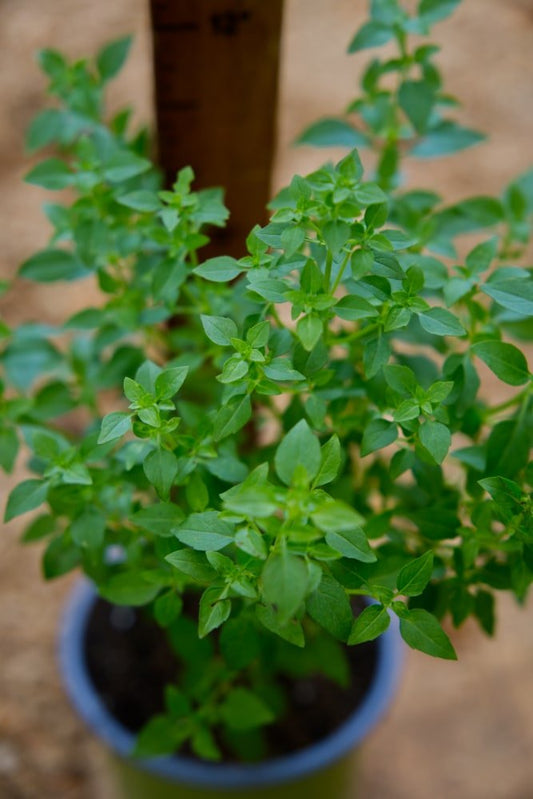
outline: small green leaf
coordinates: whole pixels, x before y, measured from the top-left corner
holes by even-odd
[[[368,146],[368,140],[366,136],[347,122],[343,120],[335,118],[324,118],[310,125],[301,133],[296,142],[298,145],[308,145],[318,147],[347,147],[351,149],[358,147],[363,147]]]
[[[417,133],[422,134],[426,131],[436,98],[434,89],[423,80],[415,81],[409,80],[403,82],[399,90],[398,97],[399,104]]]
[[[149,481],[156,489],[160,497],[164,500],[168,500],[173,483],[178,471],[178,466],[177,459],[174,453],[167,450],[160,449],[156,449],[149,454],[144,461],[143,468],[146,476]]]
[[[296,330],[298,338],[299,338],[305,350],[309,352],[313,350],[322,335],[323,330],[323,326],[320,318],[312,314],[308,314],[300,319],[297,324]]]
[[[310,481],[317,475],[321,462],[320,444],[317,438],[312,432],[306,421],[302,419],[287,433],[276,450],[275,459],[275,466],[277,474],[286,485],[290,485],[298,467],[303,466]]]
[[[392,443],[397,439],[398,435],[397,427],[395,423],[384,419],[374,419],[369,423],[365,429],[361,445],[361,455],[365,456]]]
[[[221,256],[209,259],[193,270],[194,273],[207,280],[213,282],[227,283],[237,277],[243,270],[243,268],[236,259],[229,256]]]
[[[366,23],[359,29],[350,43],[348,49],[348,53],[353,53],[368,48],[380,46],[388,42],[393,36],[394,31],[392,26],[386,25],[375,21],[371,21]]]
[[[409,646],[432,656],[454,660],[458,659],[456,653],[448,637],[435,617],[427,611],[421,608],[405,610],[400,617],[400,631],[404,640]]]
[[[74,176],[65,162],[57,158],[50,158],[41,162],[28,173],[25,177],[25,182],[50,190],[61,190],[73,184]]]
[[[294,615],[304,600],[308,587],[308,572],[305,562],[299,557],[285,550],[272,552],[264,566],[261,576],[263,599],[277,608],[279,620],[281,624],[287,623]]]
[[[208,635],[211,631],[218,628],[229,618],[231,611],[231,601],[226,598],[221,598],[221,589],[217,587],[210,587],[205,590],[202,595],[200,600],[199,615],[199,625],[198,629],[199,637],[203,638]]]
[[[19,443],[17,435],[15,431],[11,426],[0,430],[0,466],[6,473],[11,473],[13,469],[19,449]]]
[[[439,336],[462,336],[466,335],[465,329],[455,315],[443,308],[435,307],[419,314],[420,323],[425,330],[430,333]]]
[[[162,537],[170,537],[174,535],[174,530],[183,520],[183,513],[179,507],[171,503],[162,502],[157,504],[146,506],[132,516],[130,520],[140,527]]]
[[[277,357],[264,367],[264,372],[267,377],[272,380],[282,382],[293,382],[305,380],[305,376],[293,368],[290,361],[286,358],[281,357]]]
[[[18,484],[9,495],[5,512],[4,521],[8,522],[14,518],[28,511],[35,509],[44,502],[47,496],[49,484],[47,480],[29,479]]]
[[[148,604],[156,597],[160,590],[158,585],[146,581],[140,573],[136,572],[123,572],[110,577],[106,583],[98,586],[101,596],[114,604],[128,606],[142,606]]]
[[[502,306],[521,315],[528,316],[533,315],[533,281],[521,279],[507,279],[483,284],[480,289],[497,303]]]
[[[107,45],[100,50],[97,56],[97,65],[98,71],[103,81],[105,82],[115,77],[122,68],[127,58],[132,42],[132,36],[126,36]]]
[[[427,25],[431,26],[449,16],[459,4],[462,0],[421,0],[418,7],[417,13]]]
[[[423,555],[408,563],[401,569],[398,575],[396,585],[400,594],[411,597],[420,595],[428,584],[431,578],[433,570],[434,556],[432,551],[427,551]]]
[[[156,397],[161,400],[172,399],[182,386],[187,376],[189,370],[189,366],[184,366],[166,369],[156,377],[155,385]]]
[[[97,549],[103,544],[106,525],[106,518],[102,512],[97,508],[93,506],[88,506],[75,518],[70,526],[70,532],[72,539],[78,546],[89,549]]]
[[[387,630],[390,624],[390,617],[387,609],[380,604],[371,604],[363,610],[355,620],[352,627],[348,640],[348,645],[353,645],[374,640],[380,635]]]
[[[341,448],[340,441],[337,435],[333,435],[321,448],[321,462],[319,470],[314,480],[314,486],[317,487],[333,481],[337,477],[341,464]]]
[[[165,556],[165,560],[177,569],[183,574],[188,576],[201,583],[209,583],[215,578],[215,572],[208,562],[203,552],[184,548],[171,553]]]
[[[131,430],[131,415],[123,412],[111,412],[104,417],[102,421],[100,433],[98,439],[98,444],[103,444],[118,439]]]
[[[517,386],[527,383],[530,377],[527,361],[523,353],[515,345],[494,340],[488,340],[474,344],[471,349],[473,353],[479,357],[499,379],[510,385]]]
[[[374,553],[370,547],[363,531],[361,527],[356,527],[350,530],[341,530],[337,532],[328,532],[325,537],[328,545],[345,557],[367,563],[375,562],[377,559]]]
[[[180,616],[183,605],[183,600],[173,589],[156,598],[154,605],[154,615],[157,622],[161,627],[168,627]]]
[[[233,541],[233,530],[230,525],[220,519],[216,511],[207,511],[202,513],[193,513],[186,519],[176,531],[176,535],[181,542],[196,550],[205,551],[217,551],[223,548]]]
[[[140,212],[155,212],[161,208],[161,203],[158,198],[156,193],[146,190],[138,190],[124,194],[117,198],[117,202],[121,205]]]
[[[347,295],[340,300],[334,307],[335,314],[343,319],[350,321],[356,321],[360,319],[375,317],[379,315],[379,311],[366,300],[364,298],[353,295]]]
[[[441,464],[448,452],[451,442],[451,435],[450,431],[444,424],[434,421],[427,421],[420,427],[419,434],[419,438],[421,443],[437,464]]]
[[[201,321],[205,332],[208,338],[213,342],[222,346],[231,346],[231,339],[238,337],[238,330],[236,324],[229,318],[214,316],[201,315]]]
[[[109,181],[113,183],[120,183],[145,172],[151,168],[151,163],[146,159],[140,157],[129,151],[121,151],[113,155],[105,165],[104,170],[104,177]]]
[[[19,275],[25,279],[43,283],[65,280],[69,281],[79,279],[88,276],[90,272],[78,259],[74,254],[65,250],[55,249],[49,249],[37,253],[28,259],[20,266]]]
[[[410,151],[410,155],[421,158],[430,158],[450,154],[473,146],[483,141],[486,137],[478,132],[461,126],[451,121],[442,121],[429,129],[421,139]]]
[[[248,689],[238,687],[232,689],[225,700],[220,707],[220,715],[225,724],[232,729],[241,731],[263,726],[272,722],[275,718],[274,714],[261,698]]]
[[[306,604],[307,610],[312,619],[319,624],[332,635],[339,640],[346,641],[352,627],[353,619],[350,603],[345,590],[333,577],[323,574],[319,586],[307,599]]]
[[[465,261],[467,269],[471,275],[476,275],[487,270],[497,254],[498,242],[497,237],[493,238],[474,247],[468,254]]]
[[[214,422],[213,433],[215,441],[219,441],[227,436],[235,433],[243,427],[248,422],[251,417],[252,412],[250,396],[246,394],[239,399],[234,403],[222,407],[218,412]]]

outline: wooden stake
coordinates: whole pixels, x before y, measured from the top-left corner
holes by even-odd
[[[270,180],[275,147],[279,53],[283,0],[151,0],[154,43],[155,88],[158,134],[158,157],[169,184],[175,180],[176,172],[189,163],[196,173],[196,187],[223,186],[226,190],[226,203],[232,212],[228,226],[224,231],[215,231],[215,240],[209,256],[217,251],[240,256],[245,252],[244,240],[253,225],[265,221],[265,205],[270,198]]]

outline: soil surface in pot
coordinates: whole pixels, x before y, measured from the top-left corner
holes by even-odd
[[[94,685],[110,713],[133,733],[137,733],[152,715],[164,711],[164,688],[175,681],[177,670],[176,656],[159,627],[139,610],[113,606],[102,599],[98,599],[89,618],[85,644],[85,654],[90,675]],[[372,681],[377,657],[377,647],[374,641],[353,647],[346,647],[352,674],[351,685],[346,688],[320,675],[302,679],[282,678],[287,696],[287,712],[279,721],[265,728],[268,757],[280,756],[308,746],[331,733],[348,718],[361,702]],[[228,760],[236,758],[223,747],[224,755]],[[182,754],[192,755],[190,751],[182,750]]]

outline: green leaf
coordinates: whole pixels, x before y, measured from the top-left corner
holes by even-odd
[[[498,238],[494,237],[493,238],[478,245],[471,250],[466,257],[466,267],[471,275],[476,275],[486,271],[497,254],[498,242]]]
[[[152,167],[150,161],[140,157],[129,151],[121,151],[113,155],[106,163],[103,172],[105,179],[113,183],[120,183],[147,171]]]
[[[298,145],[308,145],[318,147],[347,147],[351,149],[358,147],[363,147],[368,146],[368,140],[366,136],[347,122],[336,118],[324,118],[310,125],[301,133],[296,142]]]
[[[456,123],[449,121],[442,121],[428,131],[424,136],[410,151],[410,155],[421,158],[430,158],[450,154],[471,147],[483,141],[486,137],[478,132],[461,126]]]
[[[132,516],[131,521],[140,527],[162,537],[170,537],[174,535],[174,528],[178,527],[183,520],[183,512],[179,507],[171,503],[162,502],[157,504],[146,506]]]
[[[209,583],[215,578],[215,571],[208,562],[203,552],[189,549],[180,549],[165,556],[165,560],[183,574],[188,576],[201,583]]]
[[[98,53],[96,62],[99,74],[104,82],[109,80],[117,75],[123,66],[127,58],[132,42],[132,36],[126,36],[107,45],[101,49]]]
[[[186,519],[176,531],[176,535],[181,542],[196,550],[203,551],[217,551],[225,547],[233,541],[233,530],[231,526],[220,519],[216,511],[207,511],[202,513],[193,513]]]
[[[26,146],[29,151],[33,152],[53,142],[59,138],[62,131],[63,121],[63,113],[58,109],[46,109],[33,118],[26,136]]]
[[[229,318],[214,316],[201,315],[201,319],[202,325],[207,336],[211,341],[222,346],[231,346],[231,339],[238,337],[238,330],[236,324]]]
[[[275,459],[275,466],[278,476],[286,485],[290,485],[298,467],[303,466],[310,482],[317,475],[321,462],[320,444],[317,438],[312,432],[306,421],[302,419],[287,433],[276,450]]]
[[[347,295],[340,300],[334,307],[335,314],[343,319],[350,321],[356,321],[360,319],[374,317],[379,315],[379,311],[366,300],[364,298],[353,295]]]
[[[315,487],[321,486],[333,481],[337,477],[341,464],[341,448],[340,441],[337,435],[333,435],[321,448],[321,463],[317,474],[313,482]]]
[[[278,617],[281,624],[287,623],[295,614],[304,600],[308,587],[308,571],[305,562],[299,557],[284,549],[280,551],[275,551],[270,554],[264,566],[261,577],[262,585],[262,593],[264,600],[277,608]]]
[[[338,640],[346,641],[352,628],[353,616],[349,600],[345,590],[336,580],[328,575],[323,574],[319,586],[307,599],[306,604],[307,610],[312,619],[320,625]]]
[[[451,442],[451,435],[450,431],[444,424],[434,421],[427,421],[420,426],[419,434],[419,438],[422,445],[432,457],[437,464],[441,464],[448,452]]]
[[[174,453],[167,450],[157,449],[150,453],[144,461],[143,466],[144,472],[148,480],[156,489],[161,498],[166,501],[169,497],[171,488],[178,471],[178,466],[177,459]]]
[[[161,208],[161,203],[156,193],[146,190],[139,190],[127,193],[117,198],[117,202],[121,205],[140,212],[155,212]]]
[[[325,537],[328,545],[345,557],[368,563],[376,562],[377,558],[370,547],[363,531],[361,527],[356,527],[350,530],[341,530],[338,532],[328,532]]]
[[[15,431],[11,426],[0,430],[0,466],[6,473],[11,473],[13,469],[19,449],[19,443],[17,435]]]
[[[111,412],[104,417],[102,421],[101,428],[97,443],[101,444],[118,439],[131,430],[131,415],[123,412]]]
[[[481,286],[481,290],[493,299],[498,304],[521,315],[530,316],[533,314],[533,281],[518,279],[510,279],[508,280],[501,280],[491,283],[486,283]]]
[[[350,226],[346,223],[339,220],[329,220],[323,225],[322,234],[327,247],[334,255],[338,254],[348,239],[350,234]]]
[[[388,197],[378,185],[374,183],[362,183],[354,189],[353,195],[356,202],[364,206],[370,206],[374,204],[379,204],[387,202]]]
[[[220,715],[225,724],[232,729],[242,731],[256,728],[270,723],[275,720],[274,714],[261,698],[246,688],[236,687],[231,690],[225,700],[220,706]]]
[[[350,506],[340,500],[336,500],[330,499],[322,504],[319,508],[312,512],[311,516],[314,522],[319,529],[325,532],[336,532],[340,530],[350,530],[358,528],[364,523],[364,519]]]
[[[417,81],[410,80],[402,83],[398,93],[398,99],[400,106],[411,123],[417,133],[422,134],[426,131],[436,98],[434,89],[423,80]]]
[[[466,335],[466,331],[456,316],[449,311],[439,307],[434,307],[427,311],[420,313],[418,317],[421,325],[427,332],[439,336],[462,336]]]
[[[404,396],[410,396],[415,393],[418,384],[414,372],[408,367],[396,364],[390,364],[383,367],[383,374],[388,385],[397,393]]]
[[[236,259],[229,256],[221,256],[209,259],[193,270],[194,273],[207,280],[213,282],[227,283],[237,277],[243,270],[243,268]]]
[[[387,630],[390,624],[390,617],[387,609],[380,604],[371,604],[364,609],[354,621],[348,640],[348,645],[353,645],[374,640],[380,635]]]
[[[221,598],[221,589],[217,587],[210,587],[205,590],[201,596],[199,610],[199,623],[198,630],[199,638],[203,638],[208,635],[211,631],[218,628],[229,618],[231,611],[231,601],[226,598]]]
[[[371,21],[364,24],[357,32],[351,41],[348,48],[348,53],[353,53],[368,48],[380,46],[388,42],[393,36],[393,30],[392,26],[386,25],[375,21]]]
[[[19,275],[28,280],[45,283],[64,280],[69,281],[85,277],[92,273],[78,260],[74,254],[65,250],[49,249],[37,253],[29,258],[20,266]]]
[[[222,407],[218,412],[214,422],[213,433],[215,441],[219,441],[225,437],[235,433],[243,427],[248,422],[251,417],[252,412],[250,396],[246,394],[236,402]]]
[[[80,547],[91,549],[97,549],[103,544],[106,525],[106,518],[102,512],[94,506],[88,506],[74,519],[70,526],[70,533],[73,541]]]
[[[182,386],[188,374],[189,370],[188,366],[166,368],[162,373],[158,375],[155,381],[155,387],[156,397],[161,400],[168,400],[172,399]]]
[[[180,616],[183,606],[183,600],[175,590],[171,590],[156,598],[154,605],[154,615],[157,622],[161,627],[168,627]]]
[[[49,483],[45,480],[29,479],[20,483],[13,489],[9,495],[5,512],[4,521],[7,522],[20,515],[36,508],[44,502],[47,496]]]
[[[298,338],[299,338],[305,350],[309,352],[313,350],[322,335],[323,329],[323,325],[319,317],[312,314],[308,314],[300,319],[297,324],[296,330]]]
[[[498,378],[509,385],[518,386],[527,383],[530,378],[527,361],[523,353],[514,345],[494,340],[488,340],[474,344],[470,350],[481,359]]]
[[[57,158],[50,158],[43,161],[36,166],[25,176],[25,182],[42,187],[49,190],[60,190],[69,187],[74,182],[74,176],[65,162]]]
[[[392,443],[397,439],[398,435],[397,425],[393,422],[382,419],[374,419],[366,426],[363,436],[361,446],[361,455],[365,456]]]
[[[146,581],[140,573],[136,572],[124,572],[111,576],[105,584],[98,586],[99,592],[103,598],[114,604],[134,607],[148,604],[156,597],[160,590],[159,586],[153,583]]]
[[[246,341],[254,348],[263,348],[268,342],[270,334],[270,324],[268,321],[264,321],[252,326],[248,331],[246,337]]]
[[[427,25],[431,26],[452,14],[456,7],[460,4],[461,0],[421,0],[417,10],[418,16],[422,18]]]
[[[435,617],[425,609],[417,608],[410,610],[405,610],[400,617],[400,632],[405,642],[411,647],[433,656],[453,660],[457,659],[456,653],[448,637]]]
[[[287,358],[277,357],[264,367],[264,372],[267,377],[272,380],[282,382],[292,382],[305,380],[305,376],[293,368],[291,363]]]
[[[298,621],[293,619],[282,625],[273,607],[269,605],[256,604],[255,609],[257,618],[263,626],[267,629],[295,646],[302,648],[305,646],[305,639],[302,624]]]
[[[261,639],[257,628],[252,619],[241,616],[236,618],[229,619],[220,632],[220,650],[228,666],[233,669],[244,669],[261,655]]]
[[[433,552],[429,550],[421,556],[406,564],[400,571],[397,578],[396,586],[399,593],[403,595],[411,597],[420,595],[426,587],[430,580],[433,572],[434,557]]]
[[[157,756],[173,754],[192,733],[192,725],[190,720],[175,720],[166,715],[160,714],[152,717],[142,728],[136,737],[133,757],[150,758]]]

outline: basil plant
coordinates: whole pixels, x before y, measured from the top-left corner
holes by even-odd
[[[397,615],[405,643],[434,657],[457,657],[446,630],[473,615],[488,634],[494,633],[494,594],[507,590],[523,601],[533,578],[532,468],[529,459],[533,425],[531,376],[521,344],[532,337],[533,285],[531,270],[523,265],[533,210],[533,171],[518,178],[498,197],[475,196],[447,206],[437,192],[408,187],[400,173],[405,157],[432,158],[475,145],[483,136],[453,121],[454,100],[443,90],[433,45],[421,38],[460,1],[422,0],[410,15],[398,0],[372,0],[369,18],[350,43],[352,52],[393,42],[398,52],[372,60],[362,77],[360,92],[343,115],[320,120],[301,134],[302,144],[347,146],[345,158],[292,180],[272,201],[270,222],[251,231],[239,257],[201,255],[213,227],[223,227],[228,216],[221,189],[195,190],[193,169],[185,166],[167,190],[150,158],[146,131],[131,133],[129,110],[104,121],[104,91],[127,57],[129,38],[107,45],[93,61],[67,62],[60,53],[46,49],[38,56],[56,103],[38,115],[28,133],[29,150],[56,148],[26,175],[28,183],[65,193],[68,201],[44,206],[53,230],[50,244],[21,264],[19,279],[61,287],[63,282],[97,283],[102,300],[51,328],[30,320],[13,329],[0,323],[0,462],[10,473],[21,445],[32,476],[16,485],[7,502],[6,521],[33,510],[23,541],[43,543],[46,580],[81,567],[109,603],[143,607],[174,643],[183,664],[178,681],[166,689],[167,709],[149,722],[138,738],[139,755],[174,752],[187,743],[200,758],[220,759],[219,732],[257,734],[283,712],[283,675],[320,673],[344,685],[350,679],[347,648],[377,638]],[[367,601],[356,616],[353,597]],[[492,381],[490,391],[480,382],[480,371]],[[365,172],[357,147],[364,155],[373,171]]]

